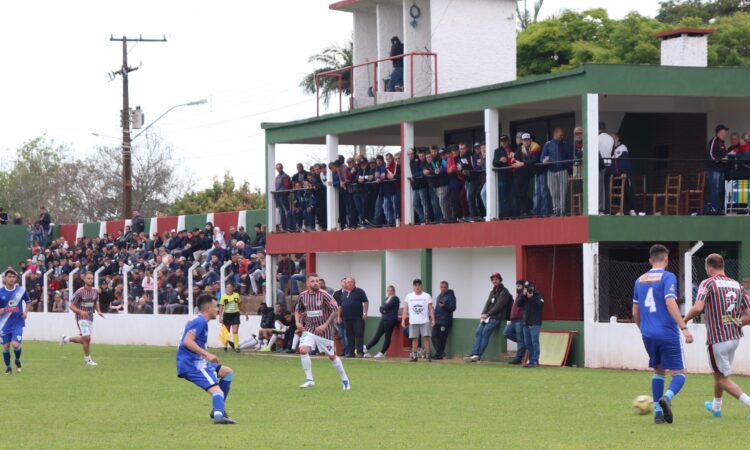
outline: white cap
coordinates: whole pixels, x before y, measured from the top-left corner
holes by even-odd
[[[531,139],[531,135],[528,133],[523,133],[521,137],[523,139]]]

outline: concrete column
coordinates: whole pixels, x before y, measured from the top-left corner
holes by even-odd
[[[402,208],[402,220],[404,224],[410,225],[414,225],[413,191],[409,180],[412,176],[409,160],[406,154],[408,149],[414,149],[414,122],[402,122],[401,129],[401,140],[402,144],[401,159],[401,190],[402,196],[401,200]]]
[[[326,184],[327,202],[327,206],[326,210],[327,218],[327,230],[336,230],[338,226],[339,213],[338,196],[338,188],[328,183]],[[330,135],[326,135],[327,159],[326,164],[338,159],[338,153],[339,139],[337,135]],[[327,172],[328,181],[332,181],[332,173],[329,169]]]
[[[499,109],[488,108],[484,110],[485,116],[485,141],[487,150],[486,173],[486,220],[489,221],[498,217],[497,182],[496,172],[492,168],[492,158],[494,150],[499,147]]]
[[[596,367],[596,359],[595,352],[587,350],[595,348],[597,344],[596,339],[597,329],[599,324],[596,323],[597,319],[597,310],[599,296],[598,289],[598,256],[599,254],[598,243],[582,243],[583,273],[583,313],[584,331],[583,336],[584,342],[585,366],[588,367]]]
[[[271,254],[266,254],[266,274],[265,297],[265,301],[268,306],[272,308],[274,307],[274,299],[276,295],[276,286],[275,271],[274,262],[275,258]]]
[[[275,204],[272,192],[275,188],[275,173],[276,175],[275,166],[276,162],[275,153],[275,144],[268,144],[266,156],[267,172],[266,188],[267,196],[267,212],[268,216],[267,225],[267,231],[272,232],[276,231],[276,211]]]
[[[584,188],[583,193],[586,214],[591,215],[598,215],[599,211],[599,152],[598,145],[599,101],[598,94],[586,94],[583,101],[584,131],[584,179],[583,184]]]

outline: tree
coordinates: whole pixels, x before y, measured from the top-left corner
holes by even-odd
[[[731,16],[739,12],[750,12],[750,3],[746,0],[716,0],[712,1],[700,0],[668,0],[659,2],[659,11],[655,19],[661,22],[671,24],[677,24],[687,18],[697,18],[704,24],[710,23],[711,20],[721,17]]]
[[[233,177],[227,171],[221,181],[214,177],[212,187],[198,192],[188,192],[179,198],[167,209],[167,213],[175,215],[247,210],[265,209],[265,196],[259,188],[251,189],[248,182],[244,181],[241,185],[237,186]]]
[[[540,10],[543,5],[544,0],[534,0],[533,13],[528,9],[527,0],[522,0],[523,4],[523,11],[520,7],[521,0],[518,0],[516,4],[516,10],[519,21],[519,25],[522,30],[527,28],[529,24],[537,22],[537,18]]]
[[[353,65],[353,40],[349,39],[344,45],[333,45],[324,49],[321,53],[312,55],[307,62],[320,67],[305,75],[300,84],[304,92],[310,94],[316,94],[316,85],[315,78],[316,74],[344,68]],[[320,78],[320,95],[323,101],[324,105],[328,105],[331,96],[338,93],[338,78],[328,77]],[[344,95],[351,95],[350,71],[344,71],[342,74],[342,87]]]

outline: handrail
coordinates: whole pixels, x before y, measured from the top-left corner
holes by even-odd
[[[73,300],[74,294],[73,278],[76,273],[80,271],[80,267],[77,267],[72,270],[69,274],[68,293],[69,293],[68,300],[68,306],[67,308],[69,312],[69,306]]]
[[[423,56],[432,57],[434,61],[434,94],[438,95],[438,54],[431,52],[411,52],[400,55],[392,56],[349,66],[343,68],[335,69],[315,74],[316,95],[317,107],[317,116],[320,116],[320,79],[326,77],[338,78],[339,102],[339,112],[342,112],[343,73],[349,71],[351,99],[353,100],[355,83],[354,74],[354,69],[366,66],[373,65],[374,71],[373,96],[377,104],[378,80],[377,73],[378,63],[408,58],[410,63],[410,98],[414,98],[414,56]],[[354,105],[351,102],[350,108]]]
[[[123,308],[124,314],[128,314],[129,304],[128,281],[128,274],[131,270],[130,266],[126,264],[123,268]]]
[[[158,277],[158,273],[167,265],[162,261],[153,271],[153,280],[154,284],[153,295],[153,314],[158,315],[158,295],[159,290]]]
[[[221,294],[223,295],[226,291],[226,282],[225,278],[226,268],[230,266],[233,262],[231,260],[227,260],[220,268],[220,282]]]
[[[49,276],[55,269],[50,269],[43,273],[43,312],[46,313],[48,312],[48,303],[49,299],[48,294]]]
[[[197,261],[189,268],[188,277],[188,316],[192,317],[194,309],[194,299],[193,290],[194,280],[193,271],[201,264]]]
[[[29,274],[31,274],[31,270],[27,270],[21,274],[21,285],[23,288],[25,292],[26,289],[26,279]]]

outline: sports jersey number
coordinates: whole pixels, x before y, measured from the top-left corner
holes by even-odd
[[[653,294],[653,288],[649,288],[644,304],[646,308],[648,308],[649,312],[653,313],[656,312],[656,306]]]

